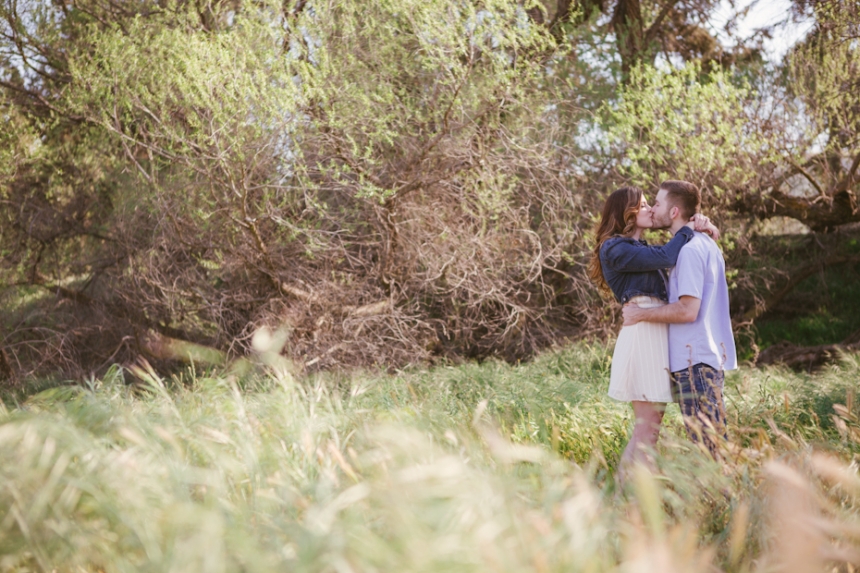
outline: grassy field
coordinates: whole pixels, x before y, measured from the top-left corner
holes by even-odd
[[[416,571],[679,571],[852,571],[860,561],[860,426],[854,393],[860,373],[860,356],[846,356],[841,363],[813,375],[745,368],[728,376],[726,391],[732,444],[720,466],[686,441],[676,405],[670,407],[660,445],[658,474],[637,473],[625,488],[616,487],[613,472],[630,430],[630,408],[606,398],[609,358],[603,346],[578,345],[549,352],[521,366],[490,363],[413,370],[393,376],[374,374],[326,375],[295,380],[277,367],[200,373],[164,380],[144,368],[136,373],[145,382],[130,387],[119,369],[85,385],[49,389],[25,399],[8,397],[0,418],[0,571],[323,571],[327,572]]]

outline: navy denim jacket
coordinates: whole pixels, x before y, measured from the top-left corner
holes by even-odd
[[[664,269],[675,266],[681,249],[694,235],[694,231],[684,225],[669,242],[662,246],[650,246],[643,240],[636,240],[628,237],[618,236],[607,239],[601,246],[599,255],[604,278],[618,301],[623,304],[629,301],[632,297],[642,295],[656,297],[664,301],[669,301],[664,273]]]

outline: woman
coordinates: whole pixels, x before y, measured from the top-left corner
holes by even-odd
[[[641,190],[635,187],[623,187],[613,192],[606,201],[600,221],[596,229],[596,241],[589,269],[591,279],[604,290],[610,290],[620,304],[633,303],[646,308],[667,304],[668,296],[664,274],[666,269],[675,265],[681,249],[693,236],[693,230],[707,231],[716,236],[718,232],[705,216],[697,215],[664,246],[649,246],[640,238],[643,231],[653,226],[650,208]],[[656,446],[666,403],[672,401],[668,365],[668,329],[666,324],[642,322],[623,327],[618,337],[612,359],[609,396],[615,399],[632,402],[635,419],[633,434],[621,457],[621,472],[632,463],[641,462],[651,467],[647,452]]]

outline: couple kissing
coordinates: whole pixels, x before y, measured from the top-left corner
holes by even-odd
[[[623,187],[613,192],[607,199],[595,233],[596,241],[589,269],[591,279],[623,305],[624,324],[618,336],[612,358],[609,397],[632,403],[635,420],[634,430],[621,459],[619,476],[623,477],[630,465],[638,463],[654,469],[649,454],[656,445],[666,404],[675,401],[679,403],[689,439],[706,447],[713,457],[719,459],[720,442],[727,439],[723,393],[724,372],[738,367],[731,324],[724,258],[715,240],[719,238],[719,231],[707,218],[698,213],[701,200],[700,190],[690,182],[670,180],[662,182],[650,207],[643,192],[635,187]],[[648,245],[641,237],[646,229],[666,229],[674,236],[664,246]]]

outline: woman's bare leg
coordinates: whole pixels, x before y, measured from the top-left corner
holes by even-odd
[[[635,419],[635,423],[632,436],[623,453],[620,464],[620,473],[622,477],[636,464],[643,464],[651,470],[655,469],[648,454],[656,447],[666,404],[656,402],[632,401]]]

